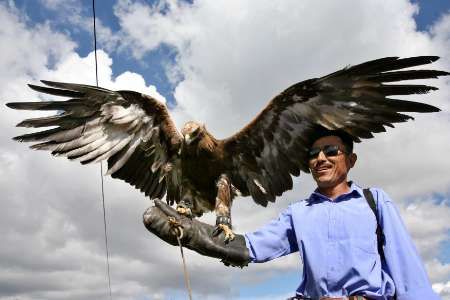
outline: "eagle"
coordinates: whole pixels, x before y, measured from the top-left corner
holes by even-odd
[[[439,111],[438,107],[418,102],[396,99],[398,95],[424,94],[438,88],[421,84],[409,84],[407,80],[428,79],[450,74],[444,71],[408,68],[428,64],[438,60],[438,56],[418,56],[409,58],[387,57],[347,67],[325,76],[296,83],[274,97],[262,111],[240,131],[224,139],[216,139],[201,122],[189,121],[178,131],[165,104],[148,95],[128,90],[114,91],[99,87],[82,84],[42,81],[42,86],[29,84],[30,88],[36,91],[70,99],[63,101],[16,102],[5,104],[10,108],[24,110],[57,111],[53,116],[25,119],[16,126],[37,128],[48,127],[52,128],[13,137],[18,142],[34,142],[29,148],[50,151],[55,156],[63,156],[86,165],[107,160],[108,169],[106,175],[123,180],[138,189],[151,199],[166,197],[169,205],[177,204],[176,208],[179,213],[192,217],[200,216],[206,212],[214,211],[216,215],[216,234],[223,232],[226,240],[233,240],[231,209],[233,199],[238,195],[249,196],[258,204],[264,207],[293,187],[292,176],[299,176],[301,172],[308,173],[308,152],[316,131],[325,130],[343,130],[356,142],[373,137],[373,133],[383,132],[394,124],[414,118],[404,112],[422,113]]]

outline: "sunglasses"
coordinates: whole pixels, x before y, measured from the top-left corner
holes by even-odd
[[[340,152],[344,153],[348,153],[340,148],[338,145],[325,145],[321,147],[314,147],[309,150],[308,155],[309,155],[309,159],[313,159],[317,158],[320,152],[323,151],[324,155],[328,157],[332,157],[337,156]]]

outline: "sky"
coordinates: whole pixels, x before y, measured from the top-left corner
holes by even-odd
[[[277,94],[295,82],[328,74],[343,67],[386,56],[438,55],[442,58],[432,65],[435,69],[450,70],[450,2],[437,0],[343,1],[239,1],[235,0],[199,1],[161,1],[113,0],[97,2],[97,30],[100,86],[113,89],[130,89],[151,95],[166,103],[179,129],[186,120],[201,120],[217,138],[227,137],[244,126]],[[10,1],[0,0],[0,164],[0,237],[0,299],[108,299],[99,165],[82,166],[42,152],[30,151],[25,144],[14,142],[10,138],[28,131],[13,125],[37,113],[9,110],[5,102],[42,100],[47,98],[29,89],[25,84],[38,83],[40,79],[95,84],[91,1],[63,0]],[[450,176],[446,149],[450,149],[450,78],[442,78],[428,83],[441,89],[426,95],[407,97],[440,107],[442,112],[415,116],[415,121],[403,124],[355,146],[359,159],[349,177],[360,185],[381,187],[393,198],[424,262],[434,289],[444,299],[450,299]],[[106,210],[110,257],[112,299],[186,299],[179,249],[164,243],[146,231],[142,223],[142,214],[151,202],[124,182],[105,177]],[[251,265],[243,269],[226,268],[217,260],[185,251],[195,299],[284,299],[293,294],[301,276],[301,262],[298,255],[291,255],[268,263]],[[237,234],[255,230],[277,216],[290,203],[306,198],[315,187],[311,178],[304,174],[294,180],[294,188],[266,208],[259,207],[249,198],[236,198],[233,207],[233,224]],[[215,217],[210,213],[201,220],[212,223]]]

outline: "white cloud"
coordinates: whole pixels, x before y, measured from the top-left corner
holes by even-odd
[[[443,300],[449,300],[450,298],[450,281],[449,281],[445,283],[437,283],[433,285],[433,289],[440,295]]]
[[[440,283],[442,284],[442,282],[447,280],[447,284],[449,282],[450,274],[450,264],[444,264],[439,261],[436,259],[432,259],[427,262],[426,266],[429,271],[430,276],[430,280],[433,282]],[[440,292],[441,291],[434,289],[438,292]]]
[[[153,85],[147,86],[142,75],[130,71],[126,71],[114,78],[112,76],[112,60],[107,53],[102,50],[97,51],[99,85],[103,87],[115,90],[132,90],[153,96],[164,104],[167,100],[161,95]],[[46,70],[40,75],[47,80],[61,81],[83,83],[92,85],[96,85],[95,72],[95,56],[93,51],[86,57],[81,57],[75,52],[69,55],[52,69]]]
[[[26,83],[35,83],[40,79],[95,84],[94,59],[93,53],[83,58],[74,52],[75,43],[66,36],[51,29],[46,24],[27,28],[25,19],[12,5],[0,4],[0,17],[2,28],[0,32],[1,53],[0,58],[0,82],[3,88],[0,92],[1,107],[0,182],[2,193],[2,207],[0,214],[2,245],[0,252],[0,300],[15,297],[23,299],[98,299],[107,294],[102,217],[99,184],[99,166],[85,167],[59,159],[54,159],[48,153],[30,152],[24,145],[11,141],[12,137],[25,131],[12,126],[18,121],[35,113],[13,111],[5,107],[4,103],[12,101],[37,100],[39,95],[26,87]],[[178,261],[159,259],[167,253],[177,254],[175,249],[164,247],[156,239],[152,239],[142,225],[141,214],[149,204],[142,195],[130,190],[128,186],[106,180],[107,192],[116,191],[107,198],[108,215],[115,220],[124,220],[107,227],[110,231],[111,258],[112,286],[116,299],[132,299],[138,295],[148,295],[152,289],[166,288],[172,284],[168,277],[160,276],[148,284],[146,280],[153,277],[158,263],[164,263],[169,275],[178,271]],[[104,51],[98,51],[100,85],[116,89],[131,89],[152,95],[164,102],[164,98],[159,94],[154,86],[147,85],[141,75],[127,71],[113,79],[111,68],[112,60]],[[128,197],[138,199],[131,202]]]
[[[280,4],[262,0],[256,6],[244,1],[196,1],[192,6],[167,0],[164,12],[160,12],[159,6],[147,7],[140,2],[123,1],[117,5],[115,12],[119,18],[126,42],[137,58],[166,42],[178,50],[175,73],[181,79],[175,90],[175,97],[185,119],[192,118],[206,123],[208,129],[219,138],[228,136],[241,128],[266,105],[269,99],[293,83],[332,72],[347,65],[385,56],[439,55],[443,58],[433,65],[434,69],[450,70],[448,51],[450,45],[448,16],[443,17],[433,28],[431,33],[417,32],[413,18],[418,8],[407,1],[391,1],[389,6],[378,1],[322,2],[318,4],[312,1],[286,1]],[[410,98],[433,104],[443,109],[439,114],[416,115],[416,121],[398,125],[396,129],[391,130],[357,146],[360,158],[350,176],[364,186],[382,186],[402,208],[406,207],[403,200],[412,198],[429,199],[433,193],[447,194],[450,189],[450,179],[442,150],[450,148],[449,130],[450,94],[449,78],[428,82],[442,89],[437,92]],[[425,201],[415,210],[402,210],[414,238],[428,264],[436,256],[440,243],[448,238],[446,221],[449,212],[447,206]],[[275,216],[287,203],[304,197],[312,187],[312,182],[304,177],[296,181],[296,188],[268,209],[262,209],[250,203],[250,199],[239,199],[235,201],[233,217],[240,231],[253,230]],[[430,275],[434,282],[446,280],[446,274],[429,268]],[[277,263],[266,268],[296,269],[295,264]],[[257,274],[266,266],[251,266]]]
[[[435,204],[432,202],[425,199],[419,199],[414,202],[407,205],[402,205],[400,210],[404,221],[407,227],[412,233],[413,238],[417,241],[416,243],[421,252],[422,257],[426,259],[431,259],[439,255],[439,250],[438,246],[443,242],[448,239],[448,232],[450,229],[450,225],[447,221],[450,214],[450,208],[447,201],[440,204]],[[432,222],[423,222],[423,220],[432,220]]]
[[[200,1],[190,4],[168,1],[150,8],[142,2],[122,0],[114,9],[122,27],[120,33],[111,33],[114,37],[119,36],[121,49],[129,50],[138,58],[163,43],[176,47],[178,54],[172,72],[180,80],[175,92],[178,106],[173,113],[178,125],[190,118],[205,122],[209,130],[219,137],[225,137],[244,126],[272,97],[292,83],[331,72],[346,65],[389,55],[440,55],[444,58],[434,67],[450,70],[448,15],[435,25],[430,34],[416,32],[412,16],[417,8],[406,1],[392,1],[387,5],[378,1],[318,2],[310,1],[260,1],[257,5],[243,1]],[[3,194],[0,216],[0,230],[3,245],[0,250],[0,299],[16,296],[25,299],[96,299],[106,296],[103,230],[98,166],[86,167],[51,157],[46,153],[28,151],[23,145],[8,140],[23,131],[10,127],[25,117],[25,113],[8,110],[2,104],[0,123],[3,129],[0,133],[0,188]],[[352,176],[363,185],[380,185],[395,198],[427,265],[436,290],[448,294],[448,265],[436,260],[438,244],[447,239],[448,206],[429,201],[431,193],[446,194],[450,191],[450,178],[446,167],[444,149],[450,149],[449,131],[450,89],[448,80],[432,81],[441,87],[441,91],[420,97],[423,101],[440,106],[444,111],[438,114],[418,116],[416,121],[407,123],[357,147],[360,157]],[[168,290],[185,292],[178,249],[166,245],[147,233],[141,222],[141,214],[149,204],[141,195],[126,184],[106,178],[108,228],[110,240],[112,286],[115,299],[134,299],[150,295],[155,299],[166,299]],[[0,3],[0,44],[0,65],[1,101],[36,100],[37,94],[25,87],[25,83],[34,83],[41,79],[95,84],[93,54],[81,58],[74,50],[75,44],[66,36],[53,30],[47,25],[27,26],[23,16],[12,7]],[[236,277],[245,282],[262,282],[275,272],[297,270],[300,263],[297,254],[274,262],[251,266],[243,270],[224,268],[218,261],[186,251],[194,292],[204,298],[237,294],[230,285]],[[252,231],[274,217],[290,202],[304,198],[313,188],[313,181],[303,174],[295,183],[296,188],[267,209],[256,206],[249,197],[237,199],[233,209],[234,224],[238,232]],[[137,90],[161,98],[155,87],[147,84],[140,74],[126,72],[114,78],[111,69],[113,62],[106,52],[99,51],[99,71],[100,85],[110,88]],[[73,2],[46,0],[49,8]],[[88,22],[82,18],[70,22]],[[211,223],[213,215],[204,218]],[[405,198],[416,200],[411,205]]]
[[[437,259],[440,253],[440,245],[449,239],[448,235],[450,228],[448,221],[450,214],[450,209],[448,200],[436,205],[432,201],[425,199],[416,199],[408,204],[402,203],[400,208],[400,212],[407,227],[422,257],[425,261],[425,265],[432,283],[435,283],[432,288],[444,298],[450,296],[448,289],[444,288],[442,289],[438,288],[442,282],[446,282],[450,277],[450,263],[443,263]]]

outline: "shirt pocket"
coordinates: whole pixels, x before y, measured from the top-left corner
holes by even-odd
[[[380,286],[379,283],[374,284],[373,280],[379,280],[375,278],[380,278],[381,272],[378,256],[377,246],[376,243],[376,239],[373,240],[369,239],[357,239],[353,241],[352,252],[352,259],[348,262],[350,263],[349,268],[352,274],[359,274],[358,280],[362,284],[367,284],[370,286]]]
[[[378,252],[377,247],[377,243],[376,239],[367,239],[362,238],[358,239],[354,239],[352,242],[352,249],[358,257],[359,256],[365,257],[370,256],[374,256],[379,253]]]

